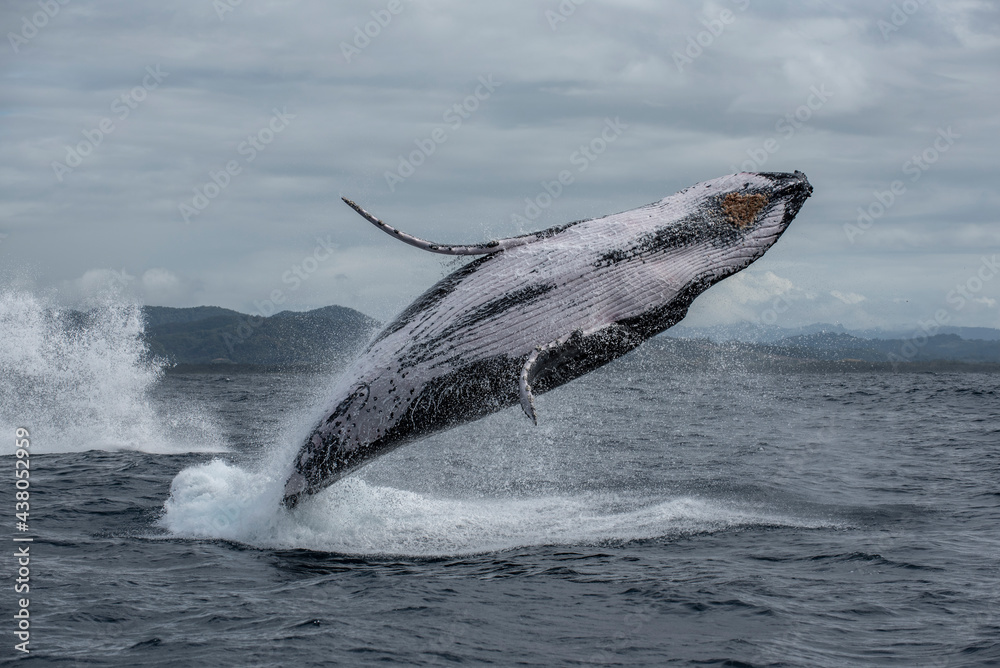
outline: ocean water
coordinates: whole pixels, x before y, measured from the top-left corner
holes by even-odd
[[[10,535],[31,536],[31,654],[15,652],[13,586],[0,598],[5,624],[0,665],[47,666],[481,666],[1000,666],[1000,374],[759,373],[743,370],[738,357],[683,371],[654,344],[537,400],[539,427],[515,409],[403,447],[288,514],[276,503],[293,452],[317,415],[332,379],[321,374],[165,373],[135,342],[141,327],[135,307],[109,301],[84,328],[69,332],[31,295],[0,295],[0,418],[9,483],[0,485]],[[31,519],[28,533],[14,531],[13,430],[18,425],[31,430]],[[0,566],[11,583],[16,569],[11,541]]]

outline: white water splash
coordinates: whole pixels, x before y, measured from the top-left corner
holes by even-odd
[[[593,544],[709,532],[752,526],[821,526],[806,520],[775,515],[710,500],[688,497],[644,499],[605,493],[505,498],[445,498],[372,484],[357,476],[346,478],[291,512],[278,509],[282,480],[270,474],[255,472],[217,460],[183,470],[175,479],[160,524],[176,537],[226,539],[268,549],[299,548],[347,554],[433,556],[484,553],[529,546]]]
[[[62,452],[127,449],[161,453],[223,450],[214,425],[200,410],[191,406],[172,406],[157,410],[149,395],[162,376],[162,362],[150,358],[142,337],[144,325],[140,306],[107,293],[83,315],[55,308],[29,291],[0,291],[0,434],[13,434],[15,426],[29,428],[34,452]],[[11,454],[14,448],[12,436],[1,452]]]

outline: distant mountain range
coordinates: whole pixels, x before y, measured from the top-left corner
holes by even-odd
[[[848,330],[839,325],[815,324],[795,329],[787,329],[747,323],[740,325],[700,328],[677,326],[660,336],[683,340],[703,341],[713,347],[742,350],[747,357],[765,365],[768,359],[779,366],[787,366],[786,361],[794,359],[827,362],[842,362],[855,366],[860,363],[883,365],[888,368],[913,370],[939,368],[942,363],[956,363],[981,366],[1000,365],[1000,330],[980,327],[941,327],[931,336],[920,331]]]
[[[708,327],[689,327],[682,324],[671,328],[668,333],[677,338],[705,338],[716,342],[735,341],[754,343],[772,343],[804,335],[829,334],[843,334],[862,339],[889,340],[909,340],[919,336],[921,330],[913,329],[876,329],[850,330],[838,324],[818,323],[796,328],[784,328],[776,326],[753,323],[738,323],[740,324]],[[1000,329],[981,327],[964,327],[942,326],[935,330],[933,334],[953,334],[966,340],[1000,341]]]
[[[355,310],[335,305],[305,312],[285,311],[265,318],[218,307],[175,308],[144,306],[147,344],[152,354],[178,365],[178,369],[205,366],[216,369],[224,366],[329,368],[341,365],[358,352],[381,323]],[[942,363],[987,366],[1000,365],[1000,329],[945,327],[933,336],[919,336],[912,332],[850,331],[838,325],[818,324],[793,330],[748,324],[713,328],[674,327],[655,339],[655,349],[673,351],[692,363],[703,365],[710,359],[737,358],[758,367],[794,368],[804,365],[904,368],[940,367]]]
[[[797,359],[831,362],[859,362],[887,364],[895,368],[915,364],[938,362],[958,362],[970,364],[989,364],[1000,365],[1000,340],[967,340],[955,334],[940,334],[933,336],[908,339],[866,339],[846,334],[818,333],[789,337],[770,344],[731,342],[727,344],[711,344],[717,346],[741,346],[759,356],[764,355],[772,358]]]
[[[148,348],[153,355],[181,365],[224,365],[229,364],[283,367],[292,366],[329,367],[341,365],[364,344],[380,323],[356,310],[339,306],[330,306],[306,312],[283,311],[268,317],[253,316],[218,307],[208,306],[189,308],[146,306],[143,310],[146,321],[145,334]]]

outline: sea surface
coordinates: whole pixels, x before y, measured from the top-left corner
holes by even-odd
[[[517,408],[398,449],[290,513],[277,507],[292,454],[324,405],[329,373],[165,373],[136,347],[134,309],[109,307],[106,329],[78,339],[57,332],[33,304],[21,304],[21,325],[34,312],[36,338],[4,341],[0,411],[8,483],[0,484],[0,508],[8,509],[8,535],[35,538],[31,544],[30,655],[15,651],[14,542],[4,551],[0,665],[37,666],[831,666],[1000,666],[1000,375],[964,373],[768,373],[745,371],[738,357],[683,371],[653,344],[537,400],[537,428]],[[14,531],[13,428],[31,430],[31,512],[28,532]]]

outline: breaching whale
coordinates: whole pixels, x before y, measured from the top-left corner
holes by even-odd
[[[482,255],[436,283],[381,331],[339,379],[326,412],[299,450],[284,490],[283,505],[290,508],[377,457],[407,443],[520,403],[529,418],[537,420],[533,398],[614,360],[683,319],[693,300],[710,286],[747,267],[775,243],[813,190],[802,172],[789,173],[741,173],[703,182],[649,205],[600,218],[570,223],[538,232],[477,245],[442,245],[422,240],[387,225],[346,198],[345,202],[369,221],[404,242],[429,251],[454,255]]]

